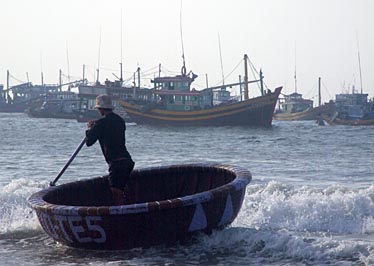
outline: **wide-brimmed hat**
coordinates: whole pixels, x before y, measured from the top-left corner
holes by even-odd
[[[112,100],[110,96],[108,95],[100,95],[96,97],[96,103],[95,108],[112,109],[116,108],[112,105]]]

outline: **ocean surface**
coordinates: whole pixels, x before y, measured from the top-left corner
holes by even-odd
[[[231,226],[210,236],[202,236],[184,245],[177,244],[171,247],[159,246],[154,248],[112,252],[79,250],[60,245],[47,236],[40,226],[35,214],[27,204],[27,197],[47,186],[56,176],[83,138],[86,125],[73,120],[43,119],[30,118],[23,114],[0,114],[0,265],[204,265],[374,265],[374,127],[319,126],[312,121],[286,122],[274,121],[272,128],[223,127],[181,128],[141,126],[129,124],[127,128],[127,146],[138,168],[170,164],[211,161],[239,165],[251,171],[253,179],[247,188],[244,202],[237,218]],[[97,143],[91,148],[84,147],[58,183],[63,183],[107,174],[107,167]]]

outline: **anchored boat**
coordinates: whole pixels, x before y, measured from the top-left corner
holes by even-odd
[[[268,90],[264,91],[263,86],[263,78],[261,70],[259,80],[248,81],[247,68],[247,62],[248,58],[246,54],[244,57],[245,67],[244,81],[213,87],[209,87],[200,91],[191,88],[191,85],[197,76],[191,71],[187,75],[185,65],[182,68],[181,75],[165,77],[158,77],[153,79],[154,87],[152,92],[153,96],[151,100],[143,104],[136,103],[130,100],[121,100],[120,103],[123,107],[133,122],[140,124],[165,125],[178,126],[271,126],[275,106],[282,87],[276,88],[274,92]],[[240,91],[244,86],[244,99],[229,98],[226,100],[222,97],[218,99],[220,95],[225,96],[226,88],[235,86],[240,86]],[[249,99],[248,92],[248,83],[260,83],[261,91],[261,96]],[[215,100],[221,103],[217,105],[213,104]]]
[[[313,107],[313,101],[308,99],[304,99],[301,94],[296,92],[296,79],[295,82],[295,92],[289,95],[284,95],[284,101],[280,105],[281,109],[277,111],[274,117],[275,120],[286,121],[316,120],[318,120],[323,116],[330,116],[334,114],[336,110],[335,104],[332,100],[322,105],[321,102],[321,77],[318,80],[318,106]]]
[[[128,204],[120,206],[112,206],[112,199],[107,177],[101,177],[69,183],[54,187],[50,187],[34,194],[28,199],[29,205],[35,210],[41,225],[47,234],[60,243],[73,247],[91,249],[129,249],[187,240],[197,233],[201,232],[208,233],[215,229],[222,229],[235,219],[241,207],[245,194],[246,185],[252,180],[250,172],[240,167],[220,164],[207,163],[205,164],[193,164],[166,166],[152,168],[136,169],[132,173],[126,197]]]

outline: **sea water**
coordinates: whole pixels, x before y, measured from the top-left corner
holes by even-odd
[[[188,127],[184,128],[143,126],[128,124],[126,134],[127,146],[138,168],[153,166],[197,162],[219,162],[238,165],[251,171],[254,180],[248,185],[242,208],[233,224],[224,230],[215,232],[211,236],[202,235],[187,244],[112,252],[81,250],[67,247],[54,242],[41,228],[35,214],[27,204],[26,197],[44,188],[53,180],[83,138],[86,125],[73,120],[43,119],[30,118],[23,114],[0,114],[0,265],[260,265],[374,265],[374,127],[318,126],[314,121],[292,122],[273,122],[272,128],[222,127]],[[84,147],[58,182],[63,183],[106,174],[108,169],[98,145],[89,148]]]

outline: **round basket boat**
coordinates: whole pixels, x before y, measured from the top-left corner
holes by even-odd
[[[118,206],[112,206],[112,199],[107,177],[99,177],[47,188],[30,196],[28,202],[35,211],[42,227],[48,235],[60,243],[74,247],[92,249],[129,249],[137,247],[147,247],[164,243],[168,244],[189,239],[198,232],[210,233],[214,229],[222,229],[235,219],[241,207],[244,198],[246,186],[251,180],[250,172],[238,166],[209,163],[207,164],[194,164],[178,165],[139,169],[132,171],[126,205]]]

